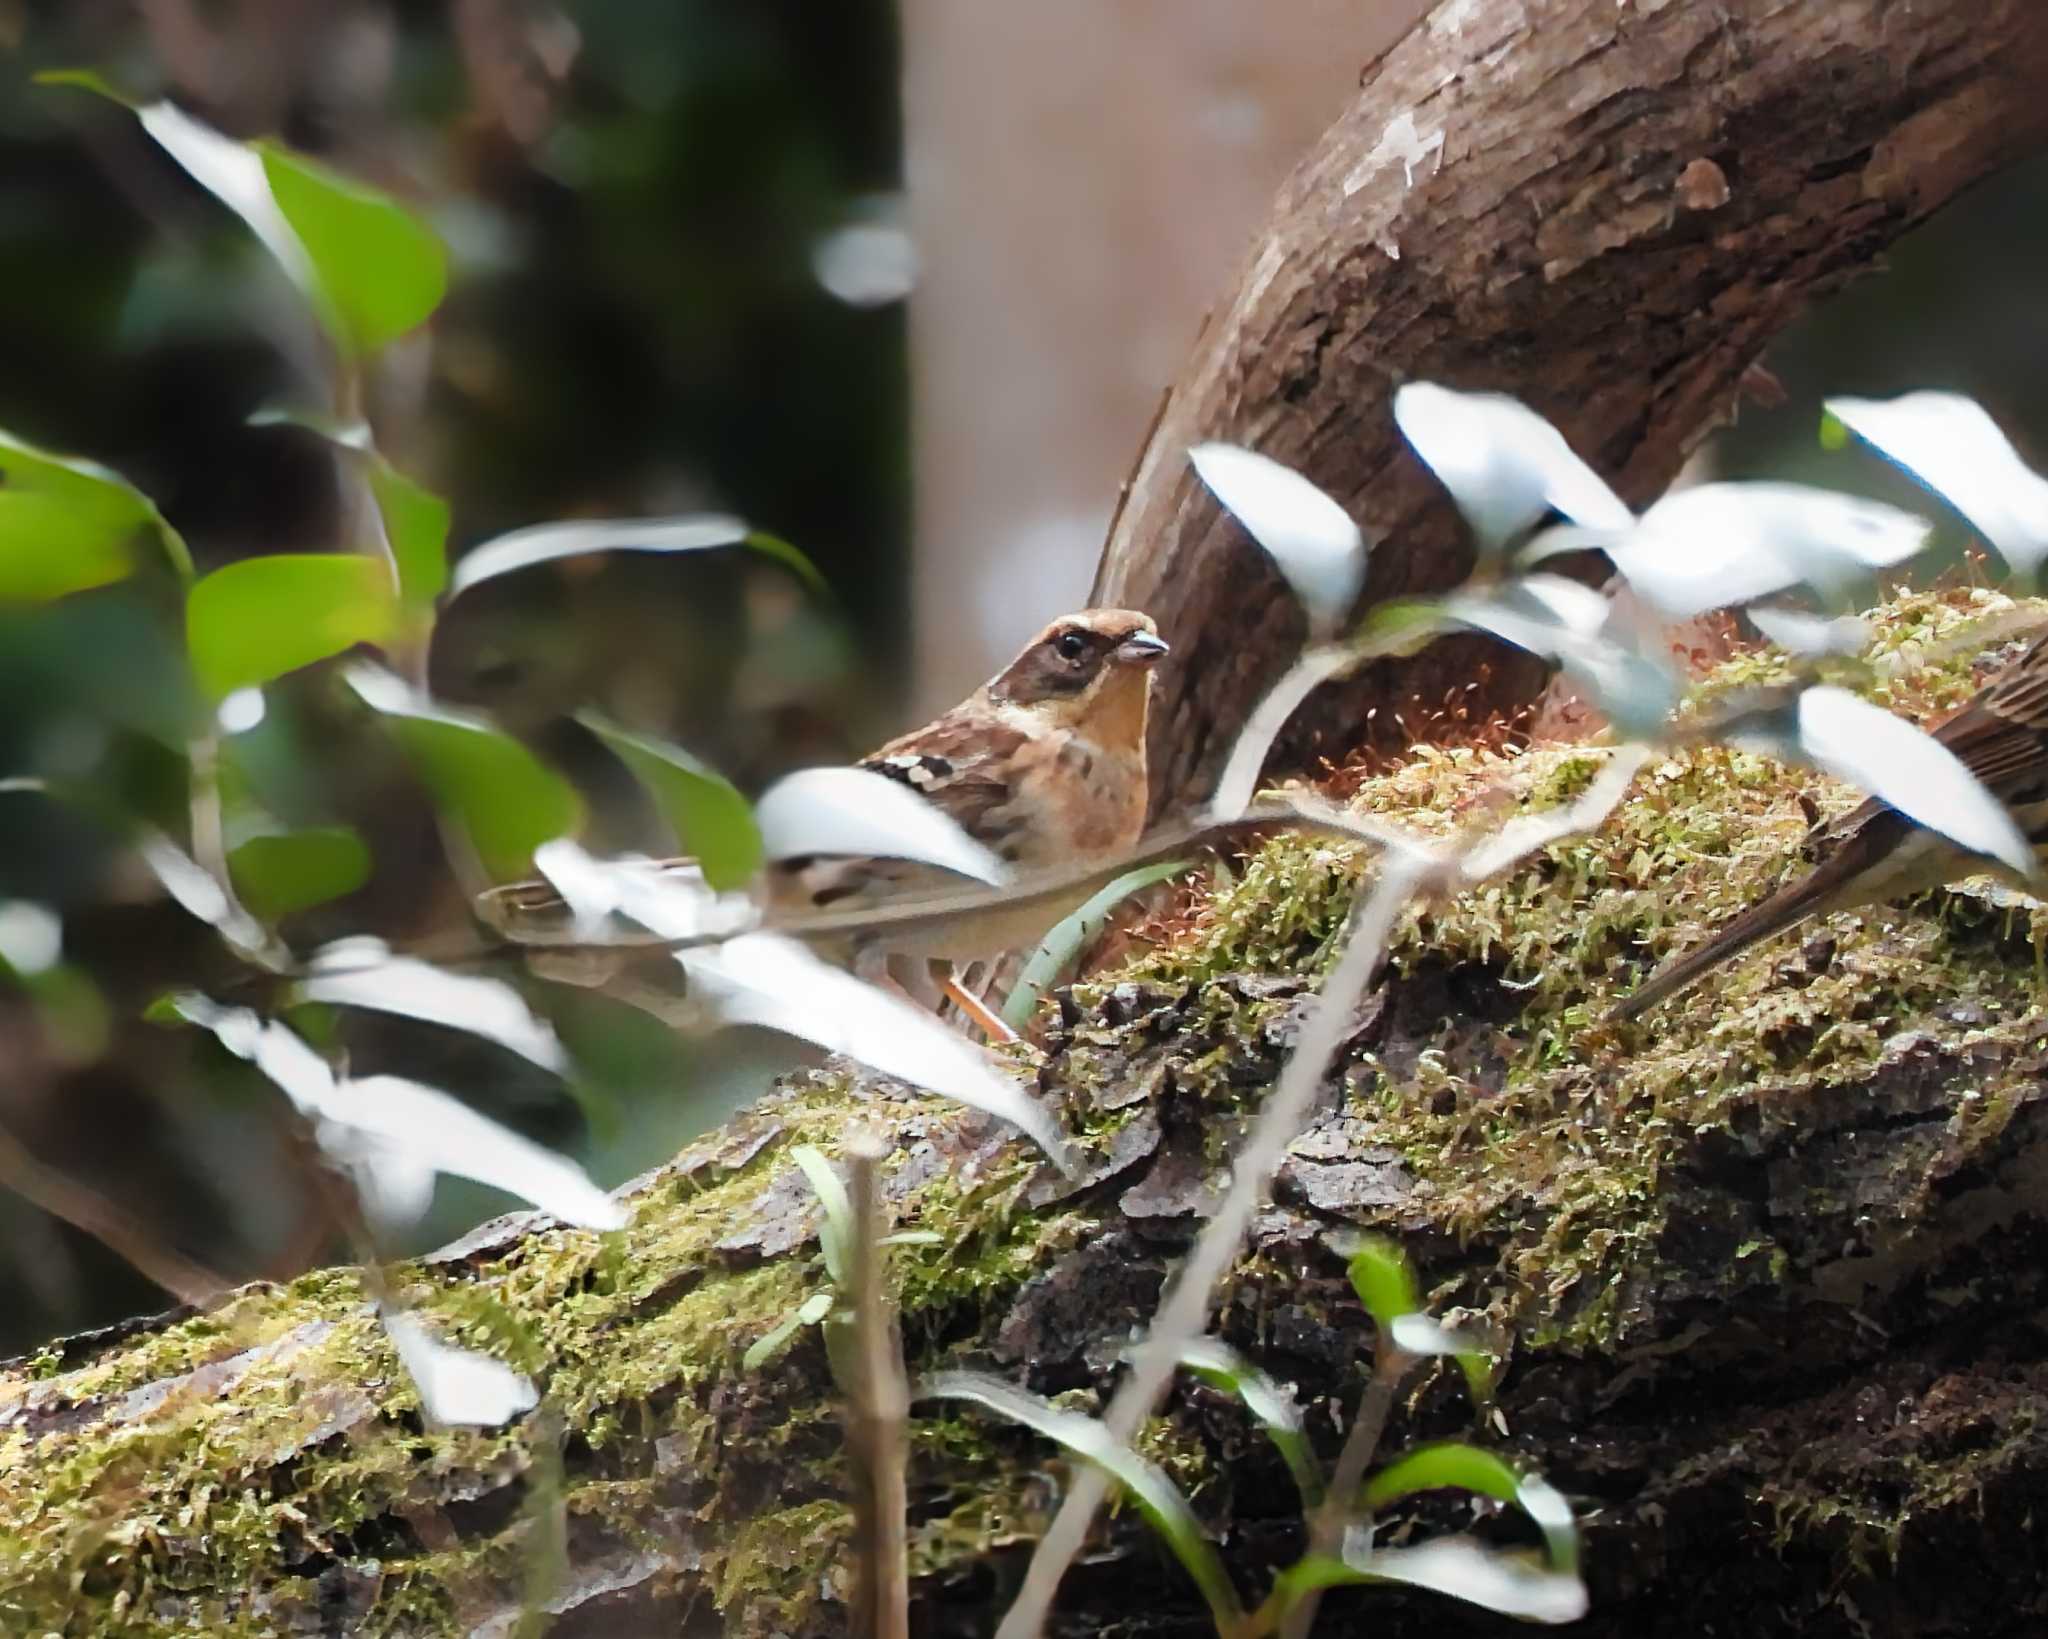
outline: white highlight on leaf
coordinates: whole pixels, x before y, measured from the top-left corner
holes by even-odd
[[[535,1407],[539,1396],[531,1381],[494,1358],[441,1343],[410,1315],[386,1312],[380,1318],[420,1398],[422,1411],[430,1421],[445,1426],[496,1427]]]
[[[2027,466],[1996,422],[1973,399],[1954,393],[1921,390],[1888,401],[1849,397],[1826,400],[1825,411],[1951,504],[1991,543],[2015,571],[2030,577],[2048,555],[2048,481]]]
[[[301,291],[316,294],[318,287],[313,263],[272,195],[261,154],[246,145],[226,137],[166,101],[136,109],[140,125],[187,173],[241,217]]]
[[[271,942],[262,926],[230,898],[223,884],[162,833],[147,825],[136,829],[135,842],[138,852],[173,901],[195,918],[217,929],[224,938],[248,951],[265,951]]]
[[[43,903],[26,900],[0,901],[0,957],[19,975],[32,976],[48,971],[62,959],[63,921],[58,913]]]
[[[699,514],[646,519],[590,520],[532,526],[501,535],[468,551],[454,565],[447,590],[450,600],[479,583],[544,562],[593,553],[627,551],[665,553],[694,551],[739,544],[749,538],[746,523],[729,515]]]
[[[744,931],[760,922],[760,909],[746,893],[713,891],[698,866],[688,861],[655,861],[636,854],[613,860],[599,860],[571,839],[560,837],[535,850],[535,865],[567,904],[579,936],[597,939],[612,916],[623,916],[671,940],[715,937]]]
[[[1000,887],[1009,876],[998,856],[974,839],[934,804],[897,780],[862,768],[826,767],[798,771],[776,782],[760,797],[754,813],[768,860],[818,856],[878,856],[928,863]]]
[[[1762,635],[1788,653],[1808,657],[1860,654],[1868,645],[1872,634],[1868,623],[1856,616],[1822,617],[1802,611],[1755,604],[1744,612]]]
[[[915,287],[920,269],[916,245],[908,231],[895,222],[872,221],[852,223],[827,233],[813,244],[810,257],[813,274],[822,288],[839,301],[858,308],[880,307],[906,299]]]
[[[726,1023],[759,1025],[809,1041],[879,1071],[982,1110],[1019,1128],[1061,1165],[1068,1149],[1058,1127],[986,1053],[909,1001],[874,987],[823,961],[798,941],[772,934],[747,934],[713,945],[679,951],[676,957],[687,973],[690,995]]]
[[[1203,482],[1273,559],[1308,613],[1312,637],[1321,637],[1338,628],[1354,604],[1364,581],[1368,549],[1359,526],[1336,500],[1293,469],[1253,451],[1229,443],[1209,442],[1192,447],[1188,457]]]
[[[246,732],[260,725],[264,719],[266,711],[265,697],[260,687],[253,686],[233,691],[222,700],[216,711],[216,723],[223,734],[234,735]]]
[[[1970,772],[1957,756],[1920,728],[1838,687],[1821,686],[1804,690],[1797,701],[1797,728],[1802,754],[1819,768],[1877,797],[1919,823],[1946,836],[1968,850],[1996,859],[2024,876],[2038,873],[2034,850],[2008,810]]]
[[[1275,738],[1309,694],[1324,683],[1359,662],[1360,656],[1345,647],[1329,646],[1309,651],[1280,679],[1255,708],[1235,743],[1212,796],[1209,812],[1212,818],[1226,822],[1242,814],[1256,792],[1258,779]]]
[[[1930,530],[1926,521],[1884,504],[1792,483],[1725,482],[1699,485],[1667,495],[1652,506],[1624,538],[1602,543],[1620,572],[1644,599],[1674,618],[1685,619],[1716,608],[1736,606],[1804,582],[1827,599],[1839,601],[1863,574],[1898,564],[1924,548]]]
[[[499,732],[479,717],[442,707],[396,674],[369,661],[356,661],[343,666],[342,674],[349,687],[367,705],[381,714],[411,718],[494,734]]]
[[[1355,1570],[1381,1580],[1438,1592],[1486,1609],[1532,1621],[1559,1624],[1580,1620],[1589,1608],[1586,1590],[1577,1575],[1544,1569],[1518,1557],[1465,1538],[1445,1538],[1410,1547],[1374,1549],[1359,1553],[1347,1546],[1345,1561]]]
[[[559,1076],[570,1072],[569,1060],[551,1026],[534,1015],[517,989],[502,980],[450,972],[416,958],[394,955],[382,941],[372,938],[353,938],[332,943],[314,955],[299,992],[308,1000],[369,1009],[454,1027],[496,1043]]]
[[[1404,437],[1445,486],[1485,548],[1496,549],[1554,509],[1581,526],[1603,530],[1626,531],[1635,520],[1603,479],[1572,451],[1562,435],[1549,421],[1504,394],[1459,392],[1429,383],[1404,384],[1393,397],[1393,415]]]
[[[1413,1312],[1393,1317],[1390,1325],[1390,1336],[1398,1347],[1409,1354],[1432,1356],[1442,1355],[1453,1356],[1485,1352],[1476,1340],[1441,1323],[1426,1314]]]
[[[1679,701],[1680,681],[1668,663],[1647,653],[1617,625],[1615,606],[1600,592],[1554,575],[1530,574],[1483,591],[1454,593],[1441,601],[1444,616],[1557,662],[1569,679],[1583,689],[1626,736],[1656,734]]]

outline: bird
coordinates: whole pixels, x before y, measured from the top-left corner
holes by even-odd
[[[978,885],[930,864],[870,856],[812,855],[771,861],[758,888],[763,930],[790,933],[833,951],[860,974],[938,1001],[929,984],[932,965],[989,962],[1031,943],[1099,886],[1077,867],[1126,855],[1143,837],[1150,802],[1146,752],[1154,668],[1170,651],[1149,615],[1126,609],[1093,609],[1051,621],[1000,671],[951,710],[870,752],[857,766],[901,783],[925,798],[1016,873],[1026,886],[967,913],[912,917],[874,930],[857,926],[862,910],[917,902]],[[480,918],[516,943],[539,947],[528,955],[549,976],[585,984],[611,981],[631,951],[547,949],[558,933],[576,939],[562,897],[548,883],[526,882],[490,890],[477,901]],[[1014,1036],[975,994],[948,977],[937,990],[994,1040]],[[677,859],[657,868],[689,873],[695,862]],[[1062,879],[1051,892],[1035,890],[1048,876]],[[830,935],[817,936],[819,923],[838,925]]]
[[[2031,890],[2039,883],[2020,881],[2009,868],[1961,848],[1874,797],[1816,832],[1811,843],[1818,860],[1811,871],[1732,919],[1698,948],[1666,964],[1609,1013],[1617,1021],[1632,1019],[1679,993],[1742,951],[1808,918],[1923,893],[1965,877],[1992,873]],[[1932,733],[2009,810],[2040,856],[2048,850],[2048,636],[2041,636]]]
[[[1130,851],[1143,835],[1150,800],[1146,751],[1154,667],[1170,652],[1152,619],[1139,611],[1096,608],[1049,622],[1007,665],[953,709],[869,753],[857,766],[896,780],[926,798],[1016,872],[1026,875]],[[959,880],[934,867],[893,859],[818,857],[779,861],[770,868],[767,893],[771,914],[823,910],[911,895]],[[1046,905],[1028,898],[986,912],[862,941],[855,955],[864,966],[891,957],[962,964],[991,959],[1041,936],[1048,924]],[[993,1037],[1009,1034],[976,997],[949,979],[940,985],[949,999]]]

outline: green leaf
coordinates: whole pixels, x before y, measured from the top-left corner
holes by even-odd
[[[828,1276],[835,1285],[844,1289],[850,1272],[856,1230],[850,1200],[842,1181],[822,1152],[813,1146],[801,1144],[791,1147],[791,1157],[804,1173],[819,1199],[824,1215],[820,1230],[820,1241]]]
[[[832,1307],[833,1299],[829,1292],[820,1292],[813,1295],[747,1349],[742,1358],[742,1368],[747,1371],[755,1370],[779,1353],[803,1327],[823,1320]]]
[[[368,879],[371,865],[369,850],[357,833],[345,827],[326,827],[252,837],[231,850],[227,860],[237,894],[252,913],[267,920],[316,906],[358,890]]]
[[[992,1375],[969,1372],[940,1372],[921,1381],[916,1397],[966,1400],[981,1405],[1059,1443],[1076,1456],[1101,1468],[1125,1489],[1144,1518],[1180,1561],[1206,1599],[1220,1633],[1240,1632],[1245,1617],[1233,1585],[1184,1496],[1164,1472],[1113,1437],[1102,1421],[1057,1407]]]
[[[531,874],[533,851],[542,843],[575,832],[582,809],[570,784],[540,762],[525,745],[480,719],[443,711],[417,696],[399,679],[378,667],[361,665],[350,668],[347,681],[364,702],[385,716],[417,774],[440,808],[461,826],[488,872],[500,881]]]
[[[1266,1431],[1290,1471],[1302,1499],[1305,1513],[1313,1510],[1322,1498],[1323,1480],[1306,1435],[1302,1415],[1291,1391],[1218,1339],[1205,1337],[1189,1341],[1180,1352],[1181,1363],[1210,1385],[1237,1395]]]
[[[601,739],[651,793],[682,849],[697,859],[711,888],[723,891],[744,885],[760,867],[764,846],[749,803],[728,780],[681,749],[622,729],[593,712],[582,712],[577,719]]]
[[[769,556],[790,569],[814,591],[823,593],[827,587],[816,569],[800,551],[780,538],[750,529],[741,519],[721,514],[693,514],[668,517],[593,519],[529,526],[493,538],[467,551],[455,566],[451,581],[451,599],[487,580],[560,559],[610,552],[688,553],[742,546]]]
[[[1400,1246],[1384,1237],[1368,1237],[1350,1259],[1347,1270],[1352,1284],[1383,1337],[1389,1335],[1396,1316],[1420,1312],[1420,1303],[1412,1270]]]
[[[368,482],[379,509],[397,573],[401,598],[407,610],[430,610],[448,582],[447,542],[452,518],[448,500],[422,486],[378,456],[369,461]]]
[[[1022,1030],[1032,1017],[1045,990],[1059,978],[1099,934],[1113,911],[1130,896],[1188,870],[1193,862],[1184,858],[1138,868],[1112,881],[1052,929],[1031,956],[1004,1003],[1003,1018],[1014,1029]]]
[[[189,592],[186,616],[188,652],[197,678],[216,700],[238,689],[260,684],[364,642],[378,643],[390,638],[396,623],[395,593],[388,565],[370,557],[348,554],[262,556],[232,564],[201,579]]]
[[[1566,1572],[1576,1571],[1578,1556],[1576,1522],[1565,1499],[1539,1475],[1525,1475],[1495,1454],[1461,1442],[1445,1442],[1418,1448],[1373,1476],[1365,1488],[1364,1501],[1367,1509],[1377,1509],[1390,1501],[1432,1489],[1453,1488],[1487,1496],[1519,1508],[1542,1530],[1553,1568]]]
[[[1306,1593],[1339,1585],[1391,1584],[1429,1590],[1508,1616],[1554,1624],[1576,1621],[1586,1613],[1587,1594],[1576,1573],[1545,1570],[1512,1553],[1491,1548],[1466,1538],[1438,1539],[1407,1548],[1370,1549],[1347,1562],[1323,1556],[1305,1558],[1276,1577],[1274,1591],[1262,1618],[1284,1613]],[[1270,1631],[1271,1621],[1257,1631]]]
[[[122,579],[135,567],[133,549],[138,536],[153,530],[177,573],[189,580],[192,566],[182,539],[168,525],[149,498],[112,471],[93,462],[46,452],[0,431],[0,602],[40,603]]]
[[[1824,410],[1818,429],[1818,440],[1820,448],[1825,451],[1837,452],[1848,447],[1852,437],[1849,427],[1831,412]]]
[[[446,250],[435,234],[387,195],[275,143],[253,143],[279,210],[304,249],[329,312],[323,315],[344,348],[361,354],[374,351],[426,321],[447,290]]]

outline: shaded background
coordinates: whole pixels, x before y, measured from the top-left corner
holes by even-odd
[[[962,694],[1044,619],[1084,599],[1102,529],[1156,403],[1230,279],[1281,177],[1420,6],[1225,0],[903,0],[683,0],[556,6],[519,0],[80,0],[62,5],[0,0],[0,428],[113,465],[152,494],[209,569],[246,554],[352,545],[329,451],[304,433],[247,425],[262,407],[304,402],[317,383],[294,296],[242,227],[114,108],[28,83],[40,68],[92,65],[138,96],[168,94],[233,135],[275,134],[412,202],[451,246],[451,294],[427,333],[393,350],[370,401],[382,449],[453,502],[456,550],[523,523],[724,508],[801,546],[833,588],[820,602],[758,563],[623,558],[533,570],[468,596],[436,642],[436,690],[491,710],[575,774],[593,799],[594,842],[631,845],[646,824],[630,788],[565,715],[586,703],[693,748],[751,787],[794,763],[843,758]],[[286,1272],[336,1252],[307,1214],[276,1095],[209,1044],[139,1019],[172,983],[232,983],[212,938],[160,899],[111,839],[39,800],[0,800],[0,896],[63,911],[67,963],[0,995],[0,1177],[38,1160],[230,1279]],[[2036,166],[1976,193],[1785,339],[1771,357],[1788,401],[1747,412],[1714,457],[1731,476],[1777,473],[1929,503],[1864,454],[1822,455],[1814,433],[1822,394],[1946,386],[1977,394],[2034,457],[2048,423],[2048,320],[2037,297],[2048,171]],[[180,824],[182,677],[174,590],[144,579],[0,619],[0,772],[88,779],[131,810]],[[776,1055],[760,1039],[686,1048],[629,1010],[575,995],[550,999],[589,1072],[573,1090],[431,1026],[351,1022],[350,1063],[446,1085],[616,1182],[659,1161],[757,1085]],[[425,938],[465,924],[428,810],[387,748],[358,739],[317,672],[281,684],[244,760],[274,812],[359,828],[377,860],[369,886],[290,930],[301,945],[350,931]],[[161,1295],[93,1241],[0,1189],[0,1352],[162,1304]],[[501,1203],[448,1181],[417,1244],[440,1241]]]

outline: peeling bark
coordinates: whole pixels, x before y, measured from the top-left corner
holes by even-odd
[[[1347,506],[1377,537],[1366,600],[1444,590],[1464,577],[1470,554],[1452,509],[1398,436],[1387,408],[1392,388],[1411,377],[1518,395],[1555,420],[1575,446],[1636,505],[1661,491],[1698,440],[1731,413],[1741,375],[1809,301],[1874,265],[1884,248],[1970,184],[2039,147],[2048,118],[2048,11],[2029,0],[1928,7],[1884,0],[1448,0],[1364,74],[1358,99],[1290,178],[1238,281],[1167,398],[1113,523],[1094,590],[1098,604],[1147,608],[1174,644],[1153,718],[1153,791],[1162,811],[1203,797],[1250,706],[1298,650],[1301,617],[1269,566],[1191,473],[1184,451],[1204,438],[1239,441],[1298,468]],[[1399,747],[1449,698],[1481,717],[1531,701],[1542,671],[1476,639],[1371,668],[1318,696],[1275,755],[1294,768],[1355,746],[1366,709],[1379,707],[1366,732]]]

